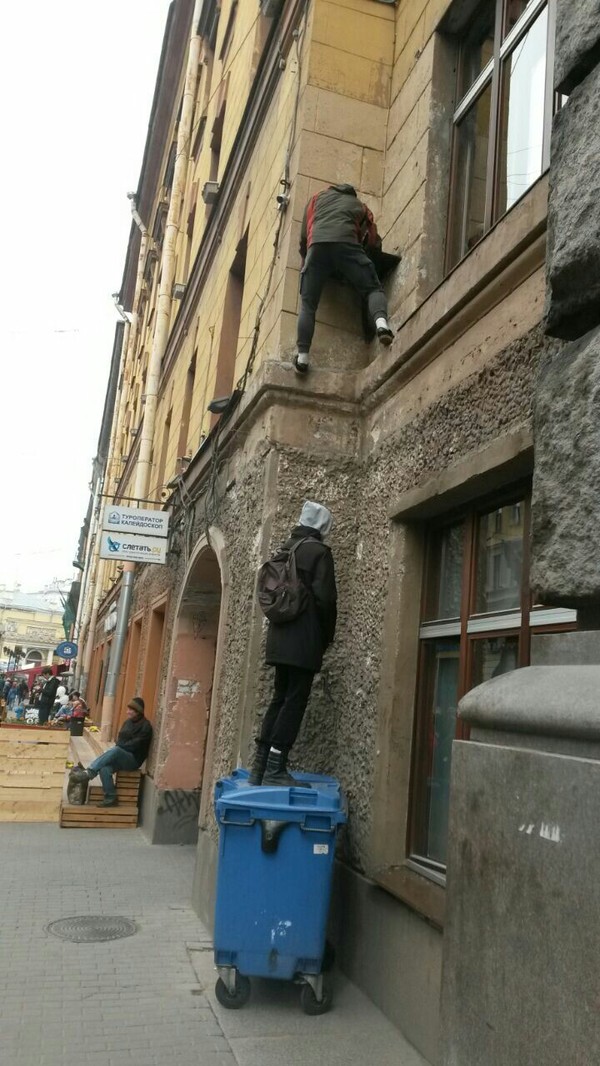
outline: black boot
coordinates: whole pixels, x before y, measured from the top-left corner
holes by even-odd
[[[283,787],[296,786],[297,782],[286,771],[288,752],[269,752],[266,767],[262,782],[263,786],[281,786]]]
[[[269,744],[259,740],[256,743],[254,758],[250,770],[249,785],[255,787],[261,785],[265,771],[269,754]]]

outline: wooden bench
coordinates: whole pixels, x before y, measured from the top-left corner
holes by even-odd
[[[60,826],[66,828],[136,828],[138,819],[138,801],[141,778],[140,771],[127,772],[118,771],[116,775],[116,785],[118,806],[105,808],[97,805],[103,800],[103,791],[99,785],[90,785],[87,804],[75,805],[64,803],[61,808]]]
[[[118,771],[115,778],[118,803],[115,807],[99,807],[104,795],[97,776],[90,785],[87,804],[82,805],[69,804],[66,795],[66,783],[60,815],[60,825],[64,828],[136,828],[138,820],[138,804],[142,773],[137,771]],[[74,763],[80,762],[87,767],[95,758],[114,745],[102,743],[98,733],[91,733],[85,728],[84,737],[71,737],[71,758]]]

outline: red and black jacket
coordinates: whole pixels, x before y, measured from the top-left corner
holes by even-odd
[[[313,243],[343,243],[358,244],[368,248],[377,248],[382,245],[373,216],[368,207],[358,199],[353,185],[341,184],[332,186],[314,195],[306,206],[302,224],[300,243],[300,253],[303,259]]]

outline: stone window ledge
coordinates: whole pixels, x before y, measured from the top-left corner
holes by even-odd
[[[425,874],[420,874],[406,865],[402,864],[383,870],[379,870],[373,879],[378,886],[419,913],[438,929],[442,930],[444,925],[445,903],[445,888],[429,879]]]
[[[411,361],[423,365],[431,361],[502,298],[543,265],[545,258],[548,182],[547,175],[543,175],[507,214],[503,216],[402,325],[392,346],[356,375],[356,398],[367,405],[380,400],[379,392],[388,384],[394,388],[393,378]]]

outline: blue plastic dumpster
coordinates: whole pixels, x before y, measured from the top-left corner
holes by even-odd
[[[249,1000],[251,976],[298,981],[301,985],[301,1004],[307,1014],[322,1014],[331,1007],[331,983],[327,976],[326,935],[337,831],[347,821],[346,802],[337,779],[312,774],[295,774],[298,787],[249,787],[247,770],[240,769],[216,783],[215,809],[220,831],[214,942],[215,963],[219,973],[215,992],[221,1005],[237,1010]]]

